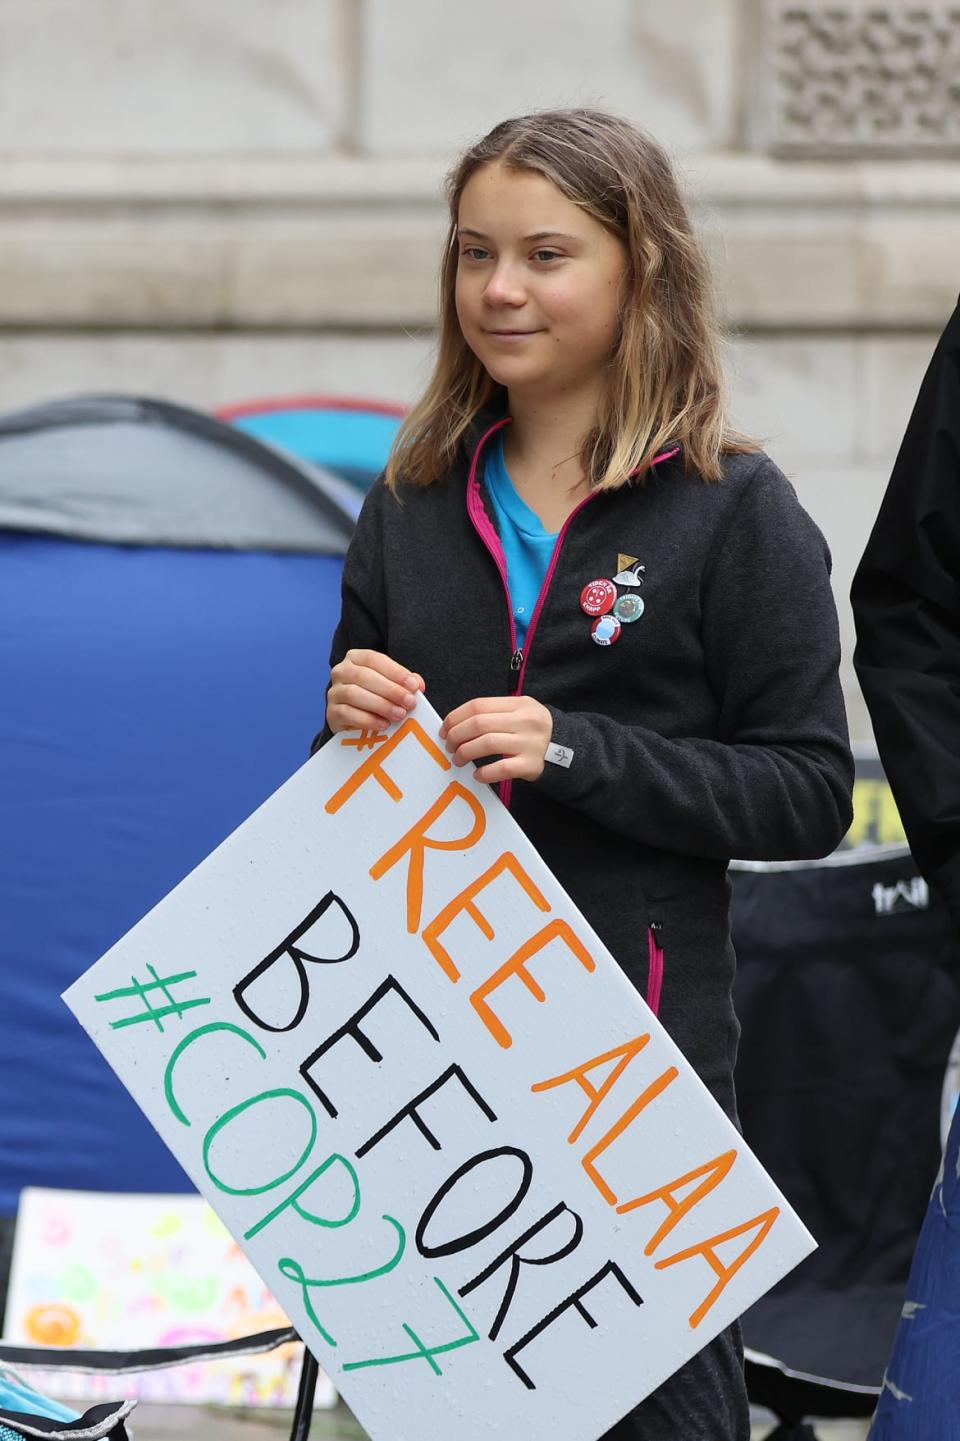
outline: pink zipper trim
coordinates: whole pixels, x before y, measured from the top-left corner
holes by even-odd
[[[512,654],[518,650],[515,620],[509,586],[505,555],[500,538],[482,503],[478,471],[480,456],[488,439],[511,422],[512,417],[505,417],[494,424],[482,435],[474,451],[467,482],[467,510],[471,521],[494,560],[502,581],[507,606]],[[573,520],[599,492],[593,492],[579,503],[566,519],[558,535],[549,566],[527,631],[523,652],[523,658],[514,695],[521,695],[530,647],[545,600],[550,588],[564,540]],[[500,785],[500,798],[509,809],[512,792],[512,779]],[[651,467],[677,455],[682,447],[677,446],[656,456],[651,463]]]
[[[524,659],[519,673],[516,694],[521,692],[531,643],[538,623],[542,608],[551,585],[564,539],[572,522],[588,503],[601,492],[594,491],[578,504],[567,518],[559,533],[550,562],[527,633],[524,649]],[[672,450],[658,455],[651,463],[651,468],[679,453],[679,446]]]
[[[594,500],[598,492],[592,492],[577,505],[567,518],[558,534],[550,562],[527,632],[524,650],[524,657],[519,674],[515,694],[521,694],[529,650],[545,600],[551,586],[562,546],[571,523],[587,504]]]
[[[523,660],[519,674],[515,694],[519,695],[522,691],[529,653],[533,638],[545,600],[551,586],[562,546],[569,528],[574,519],[599,492],[594,491],[578,504],[567,518],[559,533],[550,562],[527,633],[523,653]],[[680,446],[660,454],[651,463],[651,467],[679,454]],[[501,789],[501,800],[509,807],[512,790],[512,781],[506,781]]]
[[[648,948],[649,956],[648,977],[646,1001],[648,1006],[655,1016],[659,1015],[664,972],[664,953],[657,941],[655,929],[651,925],[648,929]]]
[[[655,457],[650,464],[650,468],[658,464],[679,454],[682,448],[679,444],[672,449],[661,453]],[[639,469],[631,473],[631,477],[635,475],[639,474]]]
[[[480,455],[488,439],[511,422],[511,417],[506,417],[489,428],[480,439],[475,449],[468,478],[467,491],[467,508],[470,519],[496,564],[502,580],[507,606],[512,654],[518,649],[515,620],[509,588],[505,555],[500,538],[482,503],[478,473]]]

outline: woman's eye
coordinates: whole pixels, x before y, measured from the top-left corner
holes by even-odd
[[[537,261],[545,263],[562,257],[558,251],[550,249],[542,249],[534,252],[534,257]]]
[[[481,247],[474,246],[472,247],[465,247],[461,252],[461,257],[465,257],[471,260],[479,261],[486,258],[490,253]]]

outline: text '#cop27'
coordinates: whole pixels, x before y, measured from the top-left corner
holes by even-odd
[[[436,1153],[444,1148],[429,1121],[429,1099],[449,1086],[473,1112],[495,1125],[499,1118],[461,1066],[453,1063],[397,1110],[353,1152],[355,1162],[337,1151],[320,1156],[317,1104],[335,1122],[339,1107],[314,1074],[321,1059],[339,1045],[354,1044],[374,1066],[383,1058],[364,1026],[385,997],[406,1005],[427,1045],[441,1041],[439,1032],[419,1001],[389,973],[362,1004],[303,1059],[298,1071],[304,1087],[277,1087],[236,1101],[209,1126],[201,1148],[205,1173],[219,1192],[250,1199],[252,1224],[242,1234],[249,1241],[282,1217],[329,1230],[369,1223],[362,1206],[362,1160],[405,1120]],[[503,1290],[486,1339],[500,1347],[524,1264],[543,1268],[570,1255],[581,1242],[584,1222],[562,1199],[516,1235],[506,1229],[530,1190],[534,1170],[528,1152],[509,1143],[484,1149],[452,1171],[423,1209],[414,1232],[415,1249],[427,1262],[466,1252],[499,1231],[510,1243],[454,1293],[438,1274],[432,1278],[451,1316],[447,1335],[421,1336],[416,1317],[398,1323],[398,1349],[390,1355],[345,1357],[343,1339],[333,1335],[327,1309],[339,1286],[374,1286],[402,1265],[408,1242],[407,1228],[391,1215],[374,1218],[384,1233],[383,1261],[360,1274],[311,1276],[294,1255],[277,1260],[278,1273],[299,1290],[308,1317],[325,1346],[336,1349],[344,1372],[422,1361],[442,1375],[438,1358],[482,1339],[460,1302],[496,1275]],[[605,1128],[599,1140],[581,1150],[580,1165],[603,1199],[618,1215],[633,1214],[644,1253],[659,1270],[686,1263],[704,1270],[704,1297],[688,1319],[697,1329],[736,1274],[762,1246],[780,1214],[777,1205],[675,1251],[668,1244],[672,1231],[730,1174],[738,1149],[729,1149],[639,1195],[618,1197],[599,1165],[606,1152],[679,1077],[674,1065],[653,1076],[643,1072],[642,1054],[651,1036],[644,1032],[600,1055],[581,1058],[565,1073],[544,1078],[530,1087],[534,1094],[570,1086],[572,1128],[567,1143],[576,1148],[594,1115]],[[426,812],[369,867],[374,882],[399,865],[406,865],[406,923],[453,985],[461,983],[460,970],[442,938],[455,919],[466,914],[489,942],[495,933],[480,905],[486,889],[505,876],[519,889],[534,914],[534,932],[467,997],[476,1019],[502,1048],[514,1041],[493,1005],[497,990],[509,979],[519,980],[538,1004],[549,999],[528,965],[539,952],[558,941],[587,973],[597,965],[569,922],[557,916],[519,860],[509,849],[422,925],[424,871],[429,851],[470,850],[485,832],[484,808],[467,787],[453,779]],[[180,1058],[212,1036],[228,1034],[266,1060],[270,1034],[294,1032],[307,1014],[311,983],[327,965],[348,965],[361,948],[360,927],[343,897],[328,892],[283,941],[233,987],[233,999],[247,1025],[223,1021],[195,1027],[179,1041],[165,1065],[164,1094],[168,1110],[184,1127],[192,1124],[176,1095]],[[247,1190],[230,1184],[215,1170],[210,1154],[216,1139],[251,1109],[281,1101],[308,1114],[309,1141],[283,1172]],[[211,1000],[188,994],[196,971],[161,976],[150,966],[151,980],[97,995],[96,1001],[111,1008],[113,1029],[183,1017]],[[618,1285],[637,1308],[644,1299],[620,1266],[610,1259],[501,1351],[517,1381],[536,1390],[535,1368],[523,1353],[565,1312],[575,1311],[590,1328],[596,1326],[594,1290],[605,1281]],[[460,1182],[508,1156],[517,1162],[515,1193],[485,1223],[439,1241],[445,1203]],[[326,802],[327,814],[337,814],[369,782],[380,786],[394,802],[404,795],[386,767],[391,755],[403,744],[417,744],[443,772],[452,764],[416,720],[409,718],[388,737],[375,737],[376,749]],[[247,996],[252,986],[277,965],[294,974],[300,993],[294,1015],[284,1026],[258,1015]],[[344,921],[351,941],[342,955],[309,953],[304,939],[333,907]],[[324,1216],[311,1208],[310,1191],[336,1168],[348,1179],[351,1203],[342,1215]],[[641,1092],[624,1111],[607,1096],[630,1067],[643,1079]],[[438,839],[432,829],[452,807],[464,808],[469,824],[462,837]],[[562,1217],[569,1218],[561,1246],[544,1256],[541,1236]]]

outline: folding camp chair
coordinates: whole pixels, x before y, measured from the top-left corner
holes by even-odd
[[[133,1374],[198,1362],[267,1352],[300,1338],[292,1328],[281,1328],[223,1342],[125,1352],[24,1346],[0,1342],[0,1361],[18,1369],[56,1369],[113,1375]],[[316,1360],[305,1347],[289,1441],[307,1441],[310,1429],[319,1368]]]
[[[960,1015],[960,963],[945,908],[923,882],[905,844],[842,852],[815,863],[734,863],[732,923],[738,960],[735,1000],[743,1028],[737,1070],[738,1101],[744,1137],[818,1240],[820,1248],[745,1314],[743,1324],[750,1398],[778,1417],[777,1441],[814,1437],[808,1418],[870,1417],[874,1409],[902,1308],[910,1265],[939,1165],[941,1092]]]

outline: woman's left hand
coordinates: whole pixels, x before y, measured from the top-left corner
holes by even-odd
[[[546,749],[552,737],[553,719],[551,712],[531,696],[519,696],[478,698],[458,707],[444,719],[440,733],[456,765],[461,766],[470,761],[493,754],[502,758],[476,769],[475,776],[479,781],[494,783],[517,779],[536,781],[544,769]]]

